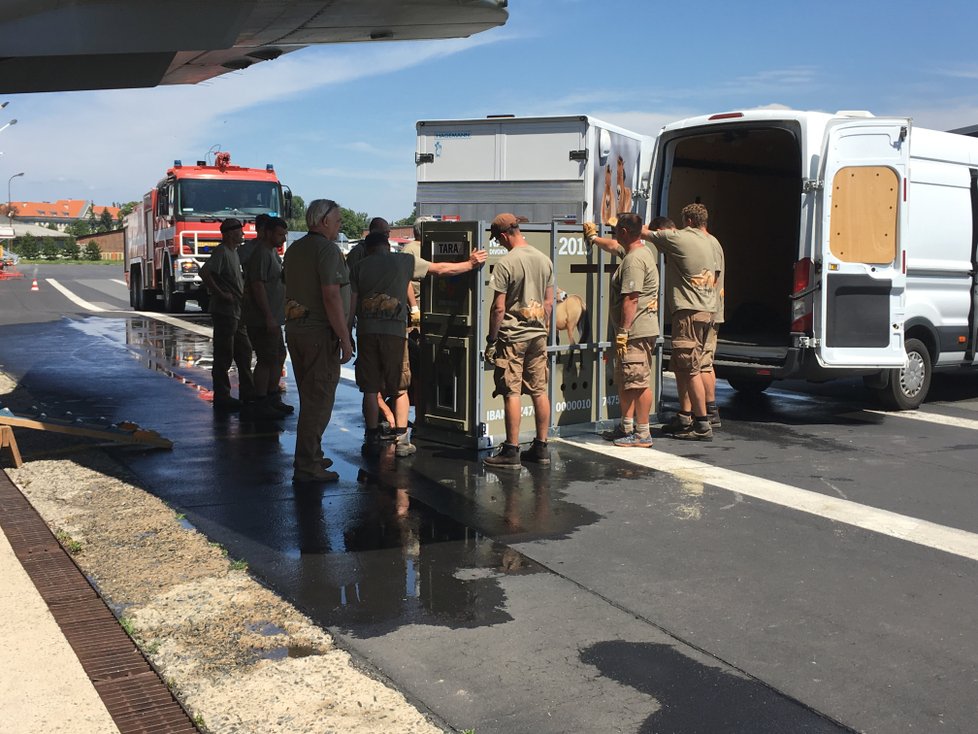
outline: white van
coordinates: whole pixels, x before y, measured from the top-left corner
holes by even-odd
[[[915,128],[907,118],[877,118],[865,112],[824,113],[778,110],[756,110],[691,118],[666,125],[658,137],[650,174],[649,215],[668,215],[676,222],[685,203],[705,203],[710,213],[709,227],[724,247],[726,261],[725,314],[717,354],[717,373],[740,391],[761,392],[777,379],[798,378],[819,381],[861,373],[889,407],[913,410],[925,399],[933,370],[974,366],[978,324],[978,138]]]

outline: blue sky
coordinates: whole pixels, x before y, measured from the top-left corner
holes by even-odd
[[[978,2],[958,0],[924,3],[901,0],[824,0],[818,3],[704,1],[682,5],[620,0],[510,0],[508,25],[470,38],[446,41],[339,45],[309,48],[196,86],[7,96],[10,105],[0,113],[0,125],[14,117],[19,123],[0,133],[0,182],[21,170],[26,174],[12,182],[12,200],[92,199],[99,204],[136,199],[149,190],[175,158],[197,160],[217,143],[240,165],[274,164],[282,180],[306,200],[326,196],[358,211],[394,219],[411,213],[415,186],[413,158],[416,120],[475,117],[506,113],[522,115],[589,114],[639,132],[655,134],[662,124],[688,116],[736,109],[775,106],[820,110],[867,109],[878,115],[912,116],[916,125],[944,129],[978,124],[978,63],[972,34],[978,22]]]

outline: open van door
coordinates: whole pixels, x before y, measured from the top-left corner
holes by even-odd
[[[821,287],[813,316],[819,362],[825,367],[900,368],[906,364],[903,329],[906,279],[904,253],[901,239],[907,231],[908,214],[906,198],[909,155],[910,120],[904,119],[863,118],[838,120],[828,125],[823,151],[820,218],[815,252],[820,264]]]

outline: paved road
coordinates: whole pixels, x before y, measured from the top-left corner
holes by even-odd
[[[296,494],[289,483],[295,419],[280,426],[215,418],[201,395],[209,384],[207,316],[195,313],[179,325],[127,314],[126,292],[104,268],[41,269],[39,293],[20,283],[0,282],[0,365],[22,379],[50,413],[135,420],[177,441],[173,454],[117,452],[146,487],[180,509],[197,528],[249,563],[253,573],[319,621],[414,699],[457,727],[487,732],[644,732],[973,731],[978,715],[978,521],[974,467],[978,459],[978,374],[938,378],[931,400],[915,415],[878,414],[858,380],[822,385],[785,384],[754,402],[721,388],[722,434],[709,446],[659,440],[650,451],[617,451],[598,439],[555,442],[556,461],[550,471],[527,467],[517,478],[485,471],[471,453],[429,443],[412,459],[363,465],[359,455],[359,394],[343,383],[326,443],[344,479],[326,491]],[[49,285],[50,277],[101,312],[94,315]]]

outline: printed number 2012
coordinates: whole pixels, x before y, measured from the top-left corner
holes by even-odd
[[[587,255],[586,248],[582,237],[559,237],[557,255]]]

